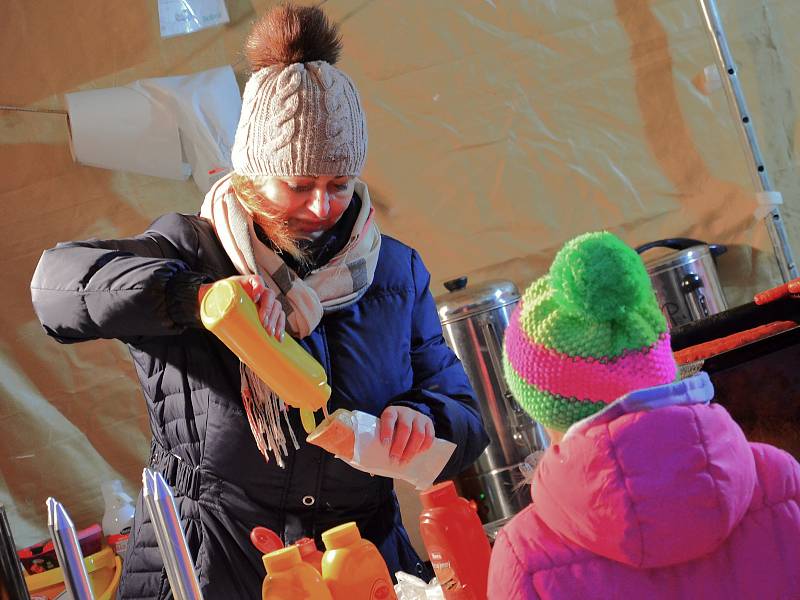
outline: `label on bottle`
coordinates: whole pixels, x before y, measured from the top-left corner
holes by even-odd
[[[107,539],[108,544],[117,555],[124,557],[128,547],[129,535],[124,534],[123,534],[109,536]]]
[[[443,590],[452,592],[464,589],[457,576],[449,558],[441,551],[434,550],[429,553],[433,569]]]

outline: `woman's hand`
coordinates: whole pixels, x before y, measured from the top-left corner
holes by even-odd
[[[257,275],[241,275],[228,278],[239,283],[247,294],[257,306],[259,319],[268,333],[281,341],[284,336],[286,319],[283,309],[274,292],[266,285],[261,276]],[[198,301],[201,303],[204,296],[212,284],[202,284],[198,291]]]
[[[393,463],[403,465],[407,464],[414,456],[427,450],[432,446],[435,436],[433,421],[425,415],[411,408],[400,406],[389,406],[383,412],[380,419],[380,439],[385,447],[390,447],[389,453]]]

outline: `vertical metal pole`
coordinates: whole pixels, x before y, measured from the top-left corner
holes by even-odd
[[[738,70],[733,60],[715,0],[697,0],[708,30],[712,37],[718,68],[729,103],[738,123],[740,134],[743,138],[752,177],[759,191],[769,192],[774,190],[765,165],[752,121],[738,77]],[[773,206],[764,219],[784,283],[799,276],[798,271],[783,220],[778,207]]]
[[[0,599],[7,600],[30,600],[20,562],[18,558],[10,526],[6,514],[4,506],[0,503]]]
[[[146,468],[143,471],[143,497],[155,531],[158,544],[173,595],[176,600],[203,600],[198,580],[182,528],[172,492],[161,474]]]
[[[63,506],[51,496],[47,499],[48,517],[48,526],[64,579],[66,590],[73,600],[95,600],[75,528],[73,523]]]

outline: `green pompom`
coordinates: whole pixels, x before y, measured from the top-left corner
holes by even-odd
[[[578,313],[593,321],[604,321],[620,319],[641,305],[654,302],[650,279],[640,258],[635,251],[610,232],[598,232],[581,235],[567,243],[557,255],[550,269],[550,283],[555,293],[555,299],[569,312]]]

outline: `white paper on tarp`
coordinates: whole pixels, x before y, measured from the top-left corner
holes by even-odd
[[[191,166],[193,179],[202,193],[206,193],[214,182],[231,169],[231,150],[241,110],[241,94],[232,68],[227,65],[190,75],[147,79],[140,82],[147,94],[157,102],[168,107],[175,116],[180,135],[184,156]]]
[[[225,66],[190,75],[145,79],[121,87],[77,92],[65,95],[70,123],[71,143],[74,159],[85,165],[175,179],[186,179],[191,173],[199,189],[205,194],[214,181],[231,168],[230,154],[241,109],[241,97],[232,67]]]
[[[229,17],[224,0],[158,0],[158,6],[160,30],[161,37],[165,38],[192,33],[210,27],[228,23]]]
[[[427,489],[439,475],[455,449],[455,444],[435,437],[432,447],[426,451],[417,455],[404,465],[392,464],[389,454],[390,449],[381,443],[379,435],[379,418],[360,411],[352,411],[352,420],[355,437],[353,460],[349,460],[337,455],[341,459],[357,469],[368,473],[407,481],[420,490]]]
[[[128,171],[172,179],[186,179],[190,173],[190,166],[183,163],[180,138],[175,118],[166,107],[153,102],[135,83],[128,86],[84,91],[66,94],[65,98],[69,119],[71,152],[76,161],[85,165],[115,170]]]

